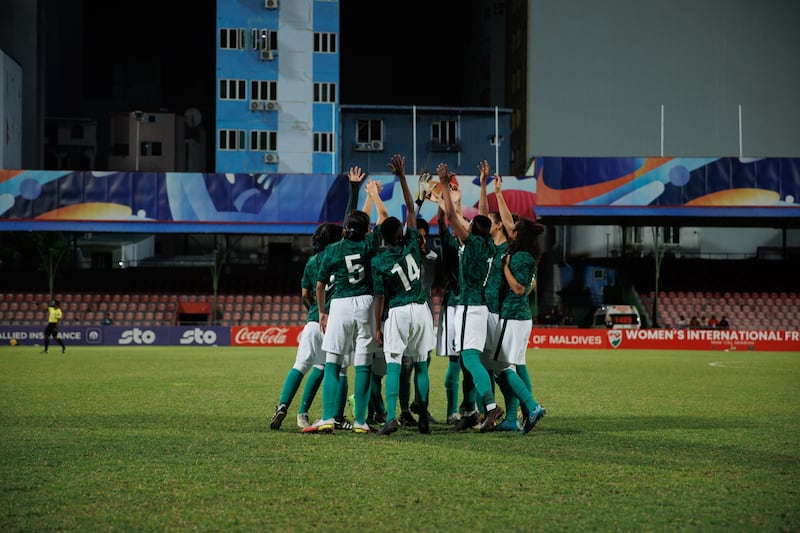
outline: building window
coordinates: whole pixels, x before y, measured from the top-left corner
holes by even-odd
[[[220,49],[245,50],[245,30],[236,28],[220,28]]]
[[[277,81],[253,80],[251,83],[251,99],[254,100],[273,101],[277,101]]]
[[[630,243],[639,245],[643,244],[644,240],[643,232],[643,228],[638,226],[632,227],[626,227],[627,238],[626,240]]]
[[[140,156],[163,156],[163,147],[161,142],[157,141],[151,142],[141,142],[140,147]]]
[[[250,135],[250,147],[251,151],[264,151],[273,152],[277,150],[277,131],[261,130],[251,130]]]
[[[369,143],[372,141],[382,141],[382,121],[377,119],[358,119],[356,126],[356,143]]]
[[[278,32],[272,30],[255,28],[251,30],[251,48],[254,50],[278,50]]]
[[[323,153],[331,153],[335,152],[335,138],[333,133],[325,132],[315,132],[313,138],[313,151]]]
[[[680,227],[662,227],[664,239],[663,240],[664,244],[679,244],[680,242],[679,236],[680,236]]]
[[[246,100],[246,84],[245,80],[241,80],[221,79],[219,83],[219,98],[222,100]]]
[[[336,33],[314,33],[314,52],[327,53],[336,53]]]
[[[455,120],[437,120],[431,123],[431,141],[434,145],[451,146],[458,144],[458,125]]]
[[[219,130],[218,149],[224,151],[246,150],[246,130],[226,129]]]
[[[336,83],[324,83],[314,82],[314,102],[336,103]]]

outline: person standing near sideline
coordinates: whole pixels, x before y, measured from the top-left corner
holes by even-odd
[[[55,300],[47,307],[48,321],[44,333],[44,349],[42,353],[48,353],[50,338],[54,339],[62,348],[62,353],[65,353],[66,347],[62,339],[58,335],[58,325],[63,316],[59,300]]]

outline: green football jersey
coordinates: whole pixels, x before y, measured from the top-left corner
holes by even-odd
[[[372,285],[371,261],[381,243],[380,227],[376,226],[374,230],[366,235],[363,240],[358,241],[345,238],[337,242],[329,244],[326,248],[321,261],[316,281],[329,284],[332,276],[334,281],[333,289],[327,300],[373,294]]]
[[[441,272],[443,273],[444,283],[444,291],[442,301],[443,306],[458,304],[459,292],[459,256],[460,242],[448,231],[440,235],[440,250]]]
[[[315,295],[317,279],[321,261],[324,250],[323,251],[310,257],[305,265],[301,281],[301,289],[308,289]],[[319,313],[318,304],[315,297],[313,304],[307,310],[307,318],[306,322],[319,322]],[[326,313],[329,309],[330,303],[330,296],[333,286],[333,278],[325,285],[326,297]]]
[[[422,283],[421,270],[421,255],[419,243],[419,232],[414,228],[408,228],[405,242],[391,248],[387,248],[378,252],[372,260],[372,266],[374,289],[374,294],[384,294],[386,298],[385,308],[389,309],[413,303],[427,303],[427,297]]]
[[[501,287],[505,280],[502,267],[502,256],[508,245],[507,241],[496,246],[496,254],[492,259],[485,289],[485,296],[486,302],[489,312],[494,313],[499,313],[500,309],[500,293]]]
[[[495,253],[496,247],[489,237],[485,238],[470,233],[461,250],[459,269],[460,298],[459,303],[463,305],[486,305],[484,292],[490,265]]]
[[[532,318],[528,294],[528,292],[522,295],[516,295],[510,288],[504,277],[504,281],[502,291],[500,317],[502,318],[516,320],[527,320]],[[536,262],[532,255],[526,251],[517,251],[512,254],[509,263],[509,267],[517,281],[529,288],[535,274],[536,268]]]

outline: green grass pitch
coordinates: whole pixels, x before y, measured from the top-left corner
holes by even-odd
[[[302,435],[295,425],[298,394],[280,431],[267,429],[286,374],[294,360],[295,348],[169,347],[72,347],[45,355],[31,346],[0,346],[0,530],[9,531],[531,531],[799,531],[800,522],[800,354],[781,352],[530,350],[527,356],[536,398],[549,412],[532,434],[454,432],[440,422],[429,436],[406,428],[388,437],[338,432],[332,435]],[[443,380],[446,360],[436,358],[431,365],[431,413],[441,422],[445,416]],[[310,413],[319,417],[319,396]]]

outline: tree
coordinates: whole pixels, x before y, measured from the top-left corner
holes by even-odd
[[[219,281],[228,257],[236,243],[232,246],[229,242],[229,238],[226,234],[223,240],[219,240],[215,239],[215,247],[213,251],[213,262],[211,266],[212,282],[212,288],[213,296],[210,309],[212,320],[212,324],[216,325],[218,322],[218,303]]]
[[[46,272],[48,281],[49,300],[52,301],[54,296],[55,280],[60,263],[70,249],[70,243],[61,232],[34,232],[33,236],[40,262],[39,266],[40,270]]]
[[[661,264],[666,251],[662,237],[661,228],[657,226],[653,226],[652,229],[653,244],[655,267],[655,282],[653,303],[652,316],[653,326],[657,326],[658,322],[658,317],[657,313],[658,305],[659,283]]]

